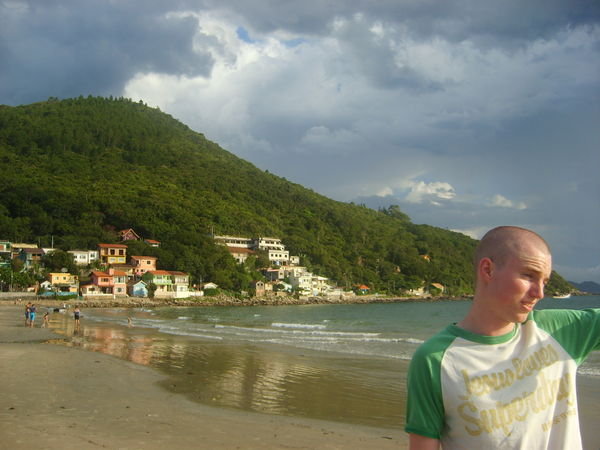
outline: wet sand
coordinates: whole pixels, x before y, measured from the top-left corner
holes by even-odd
[[[50,340],[63,338],[46,329],[25,327],[21,306],[0,306],[0,425],[1,447],[15,449],[80,449],[95,448],[146,449],[183,448],[239,449],[272,449],[285,448],[308,449],[405,449],[407,440],[403,431],[248,412],[207,406],[193,402],[160,386],[165,377],[156,370],[107,355],[66,346],[43,344]]]

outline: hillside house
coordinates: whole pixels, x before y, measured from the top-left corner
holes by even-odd
[[[160,247],[160,241],[155,240],[151,239],[146,239],[143,241],[151,247],[158,248]]]
[[[123,244],[110,244],[100,243],[98,245],[99,259],[101,263],[106,265],[115,264],[125,264],[126,260],[127,246]]]
[[[36,249],[39,247],[35,244],[21,243],[12,243],[11,246],[12,251],[12,255],[11,259],[19,258],[22,250],[25,249]]]
[[[285,270],[282,268],[268,268],[264,270],[263,269],[262,273],[268,281],[274,281],[274,282],[283,280],[285,277]]]
[[[91,271],[91,282],[81,286],[82,294],[86,295],[99,294],[110,294],[122,296],[127,295],[127,276],[125,272],[119,271],[112,268],[106,272],[98,271]]]
[[[305,272],[293,272],[289,274],[289,280],[294,290],[307,295],[312,295],[313,291],[312,287],[312,274]]]
[[[127,229],[121,230],[119,232],[119,236],[121,240],[121,241],[136,240],[141,240],[141,237],[131,228]]]
[[[242,247],[228,247],[228,250],[232,256],[239,264],[243,264],[247,259],[248,257],[253,255],[257,252],[248,248]]]
[[[313,275],[311,281],[312,285],[313,295],[326,295],[331,288],[329,284],[329,279],[321,276]]]
[[[290,260],[289,251],[285,250],[281,250],[269,249],[268,252],[268,258],[270,262],[279,265],[288,265]]]
[[[285,250],[285,246],[282,243],[281,239],[275,238],[260,237],[252,239],[252,248],[256,250],[260,250],[271,251],[269,250],[281,251]]]
[[[132,280],[127,283],[127,294],[131,297],[148,297],[148,287],[146,282],[142,280]]]
[[[273,293],[273,284],[268,282],[266,283],[260,280],[255,280],[251,285],[255,292],[255,296],[257,297],[261,297],[265,296],[270,295]]]
[[[224,245],[229,247],[233,247],[251,249],[253,248],[253,240],[249,238],[234,236],[221,235],[223,236],[213,236],[214,240],[219,244]]]
[[[94,261],[98,260],[98,256],[99,254],[97,250],[70,250],[67,252],[73,255],[74,261],[77,265],[82,266],[86,266],[93,263]]]
[[[156,290],[154,293],[154,297],[170,297],[173,290],[173,280],[170,272],[165,270],[156,270],[154,271],[149,271],[144,274],[142,278],[149,286],[151,282],[156,286]]]
[[[49,284],[47,285],[50,290],[57,292],[61,292],[78,293],[79,289],[79,280],[77,275],[73,275],[68,273],[49,273],[47,277]]]
[[[363,284],[356,287],[356,292],[362,294],[368,294],[370,290],[370,288],[366,285]]]
[[[116,271],[118,271],[123,272],[126,276],[128,280],[131,280],[135,278],[135,275],[134,266],[130,264],[112,264],[110,267]]]
[[[170,271],[173,282],[173,290],[175,298],[185,298],[189,296],[189,274],[183,272],[177,271]]]
[[[134,275],[138,277],[142,277],[146,272],[156,270],[157,257],[149,256],[130,256],[130,263],[133,268]]]
[[[42,259],[44,255],[44,250],[40,248],[22,248],[20,252],[18,257],[23,263],[26,270],[32,269],[35,267],[41,267],[42,263]]]

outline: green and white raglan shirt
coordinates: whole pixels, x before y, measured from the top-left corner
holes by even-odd
[[[409,368],[406,431],[441,440],[444,449],[581,449],[575,380],[577,367],[592,350],[600,350],[600,309],[582,310],[545,310],[532,312],[527,321],[519,325],[509,334],[495,337],[477,335],[453,325],[428,340],[415,352]]]

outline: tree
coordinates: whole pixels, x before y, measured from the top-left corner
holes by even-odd
[[[79,270],[74,261],[74,258],[72,254],[62,250],[56,250],[42,256],[42,262],[45,267],[47,273],[60,272],[66,271],[66,273],[74,274],[78,274]]]
[[[148,291],[148,297],[150,298],[154,298],[156,290],[158,288],[156,284],[152,282],[150,282],[147,287]]]

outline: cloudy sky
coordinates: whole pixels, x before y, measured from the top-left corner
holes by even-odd
[[[505,223],[529,227],[545,236],[553,248],[555,268],[572,281],[600,280],[600,2],[594,0],[305,0],[0,0],[0,104],[14,105],[82,95],[125,96],[160,108],[230,151],[264,169],[338,200],[352,201],[374,207],[397,204],[417,223],[425,223],[466,233],[478,239],[488,228]]]

